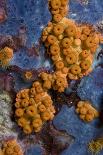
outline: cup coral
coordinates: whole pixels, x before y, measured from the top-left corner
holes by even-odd
[[[65,79],[69,78],[71,80],[76,80],[83,77],[84,76],[89,74],[92,70],[93,57],[99,45],[99,43],[102,43],[102,36],[92,27],[90,25],[84,24],[79,25],[76,22],[65,17],[67,13],[68,9],[67,8],[68,0],[49,0],[49,8],[51,12],[52,16],[52,21],[48,23],[47,27],[43,29],[42,36],[42,41],[44,42],[47,52],[47,53],[52,60],[55,68],[55,72],[59,70],[61,71],[64,67],[68,68],[68,71],[66,76]],[[63,92],[66,89],[62,89]],[[59,90],[58,87],[57,90]]]
[[[93,141],[89,142],[88,147],[88,149],[91,153],[96,155],[100,153],[101,150],[103,150],[103,139],[102,138],[98,138],[100,139],[92,140]]]
[[[23,155],[23,152],[20,146],[17,142],[16,140],[11,140],[4,142],[2,151],[3,153],[3,155]]]
[[[58,91],[59,92],[64,92],[65,88],[69,87],[68,86],[68,83],[66,77],[68,70],[68,69],[61,64],[63,62],[60,62],[60,65],[59,63],[57,64],[58,68],[61,68],[62,65],[62,70],[54,72],[55,73],[50,74],[43,72],[40,74],[40,77],[42,81],[43,88],[47,90],[51,89],[49,88],[53,88],[53,89]]]
[[[25,73],[25,77],[28,81],[29,80],[33,77],[33,75],[31,71],[26,71]]]
[[[30,134],[34,131],[35,132],[39,132],[41,129],[45,121],[52,120],[54,116],[55,110],[52,104],[52,102],[51,98],[44,89],[43,90],[41,83],[37,81],[33,83],[32,88],[28,89],[21,90],[21,91],[17,93],[16,97],[16,101],[15,105],[16,109],[15,114],[18,125],[22,128],[25,134]]]
[[[10,61],[13,57],[13,49],[9,48],[10,47],[5,47],[5,48],[0,50],[0,65],[3,67],[8,66],[8,65]]]
[[[83,121],[90,122],[95,118],[97,118],[99,116],[99,112],[93,107],[92,106],[90,103],[91,102],[85,101],[79,101],[77,105],[76,112],[78,115],[79,113],[79,116]]]

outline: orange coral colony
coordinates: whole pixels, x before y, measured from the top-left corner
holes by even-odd
[[[32,88],[28,89],[21,90],[21,91],[17,93],[16,97],[16,101],[15,105],[16,109],[15,113],[17,122],[20,127],[23,128],[24,133],[26,134],[30,134],[34,131],[35,132],[39,132],[41,129],[44,123],[49,120],[52,120],[54,117],[55,110],[53,104],[52,106],[52,101],[51,97],[47,94],[46,90],[43,89],[41,84],[39,84],[41,83],[37,81],[33,83]]]
[[[60,71],[61,72],[64,68],[64,71],[66,67],[68,70],[66,74],[66,79],[68,78],[72,80],[75,80],[83,77],[84,76],[89,74],[92,70],[93,57],[99,45],[99,43],[102,43],[102,38],[98,32],[92,27],[89,25],[80,25],[69,19],[65,17],[67,13],[68,8],[67,4],[69,0],[49,0],[49,8],[51,12],[52,16],[52,21],[48,23],[47,27],[43,29],[42,36],[42,41],[44,42],[47,52],[47,53],[51,58],[53,62],[55,69],[56,72]],[[66,87],[68,85],[65,85],[65,89]]]
[[[68,88],[68,85],[66,77],[68,70],[65,66],[61,71],[57,71],[52,74],[50,74],[43,72],[40,74],[40,77],[42,81],[43,87],[44,89],[49,90],[50,88],[54,88],[53,89],[58,91],[59,92],[63,92],[64,91],[67,86]]]
[[[99,116],[99,112],[93,107],[92,106],[90,103],[91,102],[85,101],[79,101],[77,105],[76,112],[76,113],[80,115],[79,116],[83,121],[87,122],[91,122],[92,121]]]
[[[10,61],[13,57],[13,49],[9,48],[10,47],[5,47],[5,48],[0,50],[0,66],[4,67],[8,65]]]
[[[20,146],[17,142],[16,140],[11,140],[4,142],[2,152],[1,150],[2,155],[23,155],[23,152]]]

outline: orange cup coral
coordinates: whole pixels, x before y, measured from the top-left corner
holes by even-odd
[[[84,76],[89,74],[92,70],[92,66],[94,55],[98,47],[99,43],[103,43],[103,38],[92,26],[85,24],[78,25],[75,21],[65,18],[68,6],[68,4],[67,6],[68,0],[49,0],[49,8],[51,12],[52,16],[52,21],[48,23],[47,27],[43,30],[42,36],[42,40],[44,43],[47,50],[48,55],[50,56],[53,62],[55,68],[55,72],[62,69],[64,67],[68,68],[68,72],[65,78],[69,78],[71,80],[76,80],[83,77]],[[62,89],[59,91],[63,91],[66,89]],[[50,85],[50,84],[51,83],[47,84]]]
[[[0,50],[0,65],[3,67],[7,66],[12,58],[13,58],[13,49],[9,48],[10,47],[5,47],[5,48]]]
[[[2,151],[3,155],[23,155],[23,152],[20,146],[17,142],[16,140],[10,140],[5,142],[4,142]]]
[[[59,92],[63,92],[65,89],[66,88],[68,87],[68,83],[66,78],[67,72],[68,74],[68,69],[64,67],[64,63],[63,65],[62,61],[60,61],[56,64],[56,68],[57,67],[59,71],[57,71],[51,74],[46,73],[42,72],[40,75],[41,81],[42,79],[43,88],[47,90],[51,89],[52,87],[55,91],[56,90]]]
[[[21,90],[21,91],[17,93],[16,97],[16,101],[15,105],[16,109],[15,114],[18,125],[22,128],[23,128],[23,132],[26,134],[30,134],[34,131],[35,132],[39,132],[41,130],[43,123],[49,120],[52,120],[54,116],[55,110],[52,104],[53,104],[50,96],[47,93],[45,88],[45,91],[40,83],[40,82],[37,81],[33,83],[32,88],[28,89]],[[44,77],[45,79],[45,75],[41,75]],[[50,78],[50,76],[47,77]]]
[[[33,78],[33,74],[32,71],[26,71],[23,76],[24,76],[24,79],[27,80],[27,81],[32,79]]]
[[[92,106],[90,103],[91,102],[85,101],[79,101],[77,105],[76,111],[77,115],[78,113],[80,117],[83,121],[90,122],[95,118],[97,118],[99,116],[99,112],[93,107]]]

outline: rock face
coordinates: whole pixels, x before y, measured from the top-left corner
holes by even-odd
[[[1,93],[0,94],[0,110],[1,108],[0,113],[0,141],[6,137],[13,136],[17,134],[13,131],[13,121],[12,123],[10,116],[11,118],[11,110],[12,112],[11,108],[12,110],[11,100],[10,96],[5,92]]]
[[[4,22],[7,18],[6,5],[6,1],[4,0],[0,0],[0,23]]]
[[[50,153],[52,155],[58,155],[64,150],[68,148],[74,141],[74,137],[70,135],[65,131],[60,131],[54,128],[53,124],[50,124],[45,127],[44,128],[41,134],[41,136],[40,136],[44,145],[45,150],[46,148],[46,153],[48,154]]]

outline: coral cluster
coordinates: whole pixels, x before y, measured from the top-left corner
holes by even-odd
[[[47,51],[53,61],[55,68],[55,70],[60,70],[64,67],[68,67],[68,75],[69,79],[76,79],[80,78],[85,75],[87,75],[91,70],[91,66],[93,62],[93,56],[99,44],[99,34],[93,30],[90,26],[86,25],[78,26],[75,22],[71,21],[68,19],[64,19],[59,23],[51,23],[51,29],[48,33],[47,30],[50,26],[48,24],[48,26],[43,32],[43,37],[45,44],[46,48],[47,46]],[[47,32],[47,34],[45,35],[45,32]],[[45,40],[44,37],[45,36]]]
[[[50,0],[49,3],[49,7],[53,17],[51,22],[49,22],[47,27],[43,30],[42,35],[42,40],[44,43],[47,50],[47,53],[51,58],[53,62],[55,69],[55,71],[62,71],[64,67],[65,68],[69,69],[68,70],[66,74],[66,79],[68,78],[72,80],[75,80],[81,78],[86,75],[90,73],[92,70],[92,66],[94,54],[95,54],[96,50],[101,42],[102,37],[101,36],[94,28],[89,25],[78,24],[74,21],[64,17],[65,13],[62,16],[61,11],[61,10],[65,12],[66,10],[68,1],[66,0]]]
[[[103,138],[98,138],[100,139],[92,140],[91,143],[90,141],[88,145],[88,149],[92,154],[96,155],[99,154],[102,149],[103,151]]]
[[[6,142],[4,142],[2,151],[3,153],[3,155],[23,155],[23,152],[20,146],[17,142],[16,140],[10,140]]]
[[[78,115],[79,113],[79,116],[83,121],[90,122],[95,118],[97,118],[99,116],[99,112],[93,107],[92,106],[90,103],[91,102],[85,101],[79,101],[77,105],[76,112]]]
[[[37,81],[33,83],[32,88],[28,89],[21,90],[21,91],[17,93],[16,97],[16,101],[15,105],[16,109],[15,113],[18,125],[22,128],[25,134],[29,134],[33,132],[31,131],[38,132],[41,130],[41,129],[45,121],[52,120],[54,116],[55,110],[53,104],[52,106],[52,102],[51,98],[44,89],[43,90],[41,83]]]
[[[6,65],[7,67],[10,61],[13,57],[13,49],[9,48],[10,47],[6,47],[0,50],[0,66],[5,67]]]
[[[59,92],[64,92],[65,88],[69,87],[68,86],[67,80],[66,77],[68,69],[67,68],[63,68],[61,71],[57,71],[51,74],[50,74],[43,72],[40,74],[41,80],[42,80],[43,88],[49,90],[47,89],[53,88],[53,89],[58,91]]]
[[[49,8],[52,15],[52,20],[56,22],[59,22],[62,18],[66,16],[68,12],[68,8],[67,3],[68,5],[69,0],[49,0]]]

